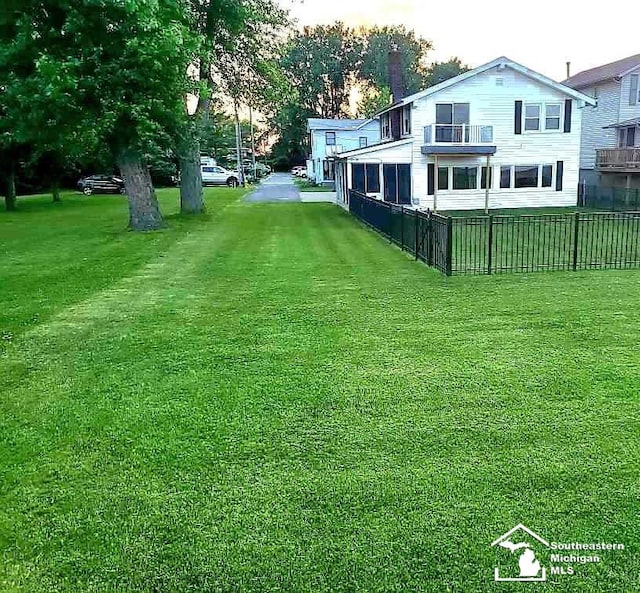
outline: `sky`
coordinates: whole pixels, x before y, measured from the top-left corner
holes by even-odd
[[[430,61],[444,61],[455,55],[472,68],[502,56],[506,56],[553,79],[562,80],[566,77],[566,62],[571,61],[571,74],[640,53],[640,2],[636,0],[609,0],[610,15],[603,8],[608,3],[597,3],[590,0],[538,0],[526,2],[521,0],[441,0],[437,2],[431,0],[278,0],[289,8],[300,26],[326,24],[339,20],[350,26],[402,24],[433,42],[434,49],[428,57]]]

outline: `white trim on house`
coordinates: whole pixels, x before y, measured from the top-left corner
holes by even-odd
[[[592,97],[566,86],[511,60],[504,55],[490,62],[436,85],[407,97],[400,101],[377,113],[375,117],[377,117],[400,106],[408,105],[426,97],[451,87],[494,68],[502,69],[506,68],[510,68],[536,81],[570,97],[583,102],[588,105],[595,106],[596,100]]]
[[[407,144],[413,144],[413,138],[406,138],[400,140],[388,142],[390,141],[380,143],[359,149],[343,152],[336,155],[337,159],[352,157],[356,157],[362,155],[393,148]]]

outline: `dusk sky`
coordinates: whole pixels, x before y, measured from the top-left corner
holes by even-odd
[[[432,2],[422,0],[281,0],[282,4],[292,7],[292,13],[302,25],[327,24],[339,19],[351,26],[365,25],[403,24],[433,42],[434,48],[430,55],[431,61],[441,61],[457,55],[472,68],[504,55],[557,80],[565,79],[566,61],[572,61],[572,74],[640,52],[637,30],[640,14],[640,2],[629,0],[618,0],[607,5],[611,7],[610,15],[602,8],[608,4],[559,0],[538,0],[534,2],[518,2],[499,0],[444,2]],[[625,22],[631,23],[631,30],[625,30]]]

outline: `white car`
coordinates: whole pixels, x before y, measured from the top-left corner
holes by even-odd
[[[294,176],[299,177],[306,177],[307,175],[307,168],[304,166],[297,166],[293,168],[291,172]]]
[[[230,187],[238,187],[239,183],[239,177],[238,172],[224,169],[223,167],[217,166],[202,165],[201,167],[202,179],[203,185],[226,185]]]

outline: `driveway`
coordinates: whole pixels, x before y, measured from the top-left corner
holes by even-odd
[[[288,173],[274,173],[260,183],[257,189],[246,197],[247,202],[300,202],[301,198],[299,188],[295,183],[292,175]]]

